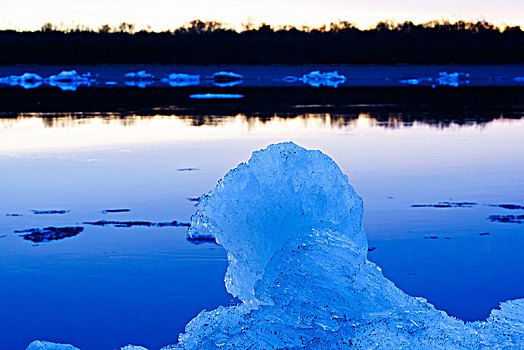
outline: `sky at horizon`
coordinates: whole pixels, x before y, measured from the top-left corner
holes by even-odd
[[[256,25],[264,22],[272,25],[317,26],[344,19],[362,28],[368,28],[383,20],[389,19],[399,22],[410,20],[416,23],[423,23],[435,19],[466,20],[486,20],[497,25],[517,25],[524,26],[524,0],[501,0],[496,2],[488,0],[467,1],[445,0],[428,0],[424,1],[406,0],[389,1],[385,0],[325,0],[321,2],[317,0],[243,0],[224,0],[220,1],[206,0],[183,1],[177,0],[52,0],[0,0],[1,7],[0,18],[0,29],[38,30],[45,22],[69,26],[84,25],[95,29],[106,23],[114,27],[122,22],[134,23],[138,29],[149,27],[154,30],[174,29],[194,19],[209,20],[216,20],[238,29],[245,23],[251,22]]]

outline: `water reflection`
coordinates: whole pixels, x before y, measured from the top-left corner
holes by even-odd
[[[306,112],[260,113],[242,113],[226,112],[221,114],[219,110],[214,114],[200,113],[193,111],[189,114],[182,113],[178,114],[154,110],[139,113],[126,111],[120,112],[76,112],[54,113],[17,113],[0,115],[0,124],[4,130],[10,128],[31,118],[38,118],[46,128],[64,128],[76,127],[90,123],[94,121],[106,124],[117,124],[127,127],[134,127],[140,122],[152,122],[157,119],[184,121],[187,126],[218,126],[239,122],[246,125],[263,124],[274,122],[283,122],[291,120],[298,120],[302,122],[313,121],[336,128],[355,126],[364,122],[372,127],[379,127],[396,129],[423,125],[439,128],[449,128],[454,126],[471,125],[484,125],[495,120],[516,120],[524,118],[524,113],[512,112],[508,113],[472,114],[451,114],[447,116],[441,113],[421,112],[384,112],[380,111],[366,112],[344,112],[324,113]],[[296,110],[307,109],[312,106],[296,106]]]

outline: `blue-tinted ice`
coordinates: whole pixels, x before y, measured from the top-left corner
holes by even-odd
[[[351,348],[378,349],[511,349],[516,349],[524,343],[524,299],[505,302],[483,322],[465,323],[436,309],[424,299],[408,296],[383,276],[379,267],[366,259],[367,241],[361,224],[363,209],[362,201],[339,168],[328,156],[318,151],[308,151],[292,143],[283,143],[255,152],[248,163],[243,163],[228,173],[211,194],[202,198],[198,204],[199,209],[192,220],[196,230],[210,232],[228,252],[229,265],[225,279],[227,290],[243,302],[239,305],[202,312],[188,324],[175,348],[187,349],[244,348],[257,349],[280,348],[334,349]]]
[[[198,85],[200,84],[200,75],[196,74],[197,75],[193,75],[182,73],[173,73],[168,76],[161,79],[161,81],[168,84],[172,87],[180,87]]]
[[[321,72],[318,70],[305,74],[300,77],[290,76],[282,77],[282,81],[289,83],[301,82],[310,86],[315,87],[331,87],[338,88],[339,84],[344,84],[347,80],[346,76],[338,73],[338,71],[326,72]]]
[[[78,87],[83,86],[90,86],[94,83],[96,83],[96,78],[90,73],[80,74],[75,70],[67,71],[63,70],[59,74],[50,76],[44,80],[48,85],[59,88],[64,91],[76,91]]]
[[[168,346],[163,349],[426,349],[520,349],[524,343],[524,298],[502,303],[499,309],[493,310],[486,321],[466,323],[438,310],[424,299],[407,295],[383,276],[380,267],[367,260],[367,240],[362,224],[363,206],[362,201],[336,163],[321,151],[310,151],[291,143],[281,143],[253,153],[251,159],[228,172],[212,192],[199,200],[197,213],[192,217],[192,230],[212,235],[227,250],[229,264],[225,279],[227,291],[241,300],[240,304],[201,312],[186,327],[177,344]]]

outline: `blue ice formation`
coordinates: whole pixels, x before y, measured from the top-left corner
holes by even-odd
[[[27,72],[19,76],[15,75],[11,75],[6,77],[0,77],[0,84],[6,84],[12,86],[19,86],[25,89],[30,89],[39,87],[43,83],[43,79],[40,75],[33,73],[29,73]]]
[[[313,71],[309,73],[302,76],[299,80],[308,85],[315,87],[319,87],[324,86],[338,88],[339,85],[345,83],[347,79],[344,75],[339,74],[338,71],[328,72]]]
[[[193,75],[182,73],[173,73],[168,76],[161,79],[161,81],[168,84],[173,87],[180,87],[198,85],[200,84],[200,75]]]
[[[519,82],[524,83],[524,77],[516,77],[513,79],[515,82]]]
[[[339,74],[338,71],[328,72],[321,72],[317,70],[303,75],[301,77],[289,76],[285,76],[282,81],[289,83],[301,82],[308,85],[315,87],[319,87],[324,86],[338,88],[339,85],[345,83],[347,79],[344,75]]]
[[[141,70],[137,72],[129,72],[124,75],[125,83],[128,86],[135,87],[144,88],[154,83],[155,78],[154,75],[149,73],[144,70]]]
[[[213,84],[220,87],[229,87],[241,84],[242,83],[244,78],[243,75],[237,73],[225,71],[220,71],[212,74],[210,77]]]
[[[407,79],[403,80],[401,80],[398,82],[402,84],[413,85],[419,85],[421,81],[420,79]]]
[[[250,160],[229,171],[210,194],[201,197],[197,212],[192,218],[192,229],[213,235],[227,251],[229,263],[225,278],[227,291],[240,299],[240,304],[201,312],[186,327],[177,344],[166,346],[163,350],[182,349],[320,349],[521,349],[524,342],[524,298],[505,302],[484,321],[465,323],[438,310],[424,299],[407,295],[383,276],[380,267],[367,260],[367,240],[362,224],[363,202],[349,183],[348,178],[331,158],[319,151],[307,150],[291,142],[271,145],[263,150],[254,152]]]
[[[71,345],[63,344],[35,340],[25,350],[81,350]],[[121,347],[120,350],[149,350],[141,346],[133,345],[126,345],[128,346]]]
[[[244,97],[244,95],[240,94],[222,94],[210,93],[206,93],[204,94],[194,94],[190,95],[191,100],[192,99],[239,99]]]
[[[439,72],[439,75],[436,80],[437,81],[439,85],[444,86],[459,87],[461,85],[466,85],[470,83],[469,79],[470,75],[469,73],[457,72],[450,73],[446,72]]]
[[[90,73],[80,74],[75,70],[65,71],[65,70],[56,75],[52,75],[48,77],[44,80],[48,85],[59,88],[64,91],[76,91],[78,87],[83,86],[90,86],[94,83],[96,83],[96,78]]]
[[[502,302],[500,310],[494,310],[486,321],[466,323],[436,309],[424,299],[408,296],[382,275],[380,267],[367,260],[367,240],[361,223],[363,211],[362,201],[335,162],[320,151],[310,151],[291,143],[281,143],[253,153],[250,160],[227,173],[212,193],[201,198],[198,211],[192,218],[193,229],[211,233],[227,251],[229,263],[225,279],[226,289],[243,302],[239,306],[221,307],[211,311],[203,311],[188,324],[178,343],[163,349],[437,349],[519,349],[524,343],[524,299]]]
[[[27,350],[81,350],[76,347],[72,346],[73,345],[55,343],[43,341],[36,340],[31,343],[26,349]]]

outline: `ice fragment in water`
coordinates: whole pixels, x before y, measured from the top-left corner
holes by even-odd
[[[200,75],[191,75],[183,73],[173,73],[166,77],[162,78],[161,81],[168,84],[173,87],[182,87],[186,86],[199,85],[200,83]]]
[[[327,86],[330,87],[338,88],[339,85],[345,83],[347,79],[344,75],[339,74],[338,71],[328,72],[313,71],[304,75],[299,79],[305,84],[315,87]]]
[[[140,70],[142,71],[134,72],[129,72],[124,75],[125,82],[124,83],[128,86],[135,87],[144,88],[152,84],[153,84],[155,78],[153,74],[148,73],[144,70]]]
[[[91,73],[79,74],[75,69],[70,71],[63,71],[56,75],[52,75],[44,80],[48,85],[59,88],[64,91],[76,91],[78,87],[83,86],[90,86],[94,83],[96,83],[95,77]]]
[[[403,84],[412,85],[416,85],[420,84],[420,80],[418,79],[407,79],[405,80],[400,80],[399,83]]]
[[[33,73],[25,73],[20,76],[14,75],[9,76],[0,78],[0,84],[6,84],[12,86],[20,86],[26,89],[30,89],[39,87],[43,83],[43,79],[40,75]]]
[[[465,323],[436,309],[424,299],[408,296],[383,276],[379,267],[367,260],[367,240],[361,223],[363,211],[362,201],[339,168],[328,156],[318,151],[309,151],[292,143],[283,143],[255,152],[250,160],[227,173],[212,193],[201,198],[198,211],[193,217],[190,232],[209,232],[228,252],[229,264],[225,279],[227,291],[242,300],[243,304],[202,312],[188,324],[178,343],[164,349],[220,349],[240,348],[259,349],[280,348],[334,349],[351,348],[384,349],[518,349],[524,342],[524,299],[502,303],[500,310],[494,310],[485,322]]]
[[[461,85],[465,85],[470,83],[469,79],[470,75],[469,73],[457,72],[450,73],[446,72],[439,72],[439,77],[436,79],[439,85],[444,86],[446,86],[457,87]]]
[[[220,71],[211,75],[211,79],[213,84],[220,87],[229,87],[237,85],[242,83],[244,78],[242,75],[237,73],[225,71]]]
[[[239,99],[244,98],[244,95],[240,94],[220,94],[210,93],[207,93],[203,94],[194,94],[190,95],[190,99]]]
[[[26,349],[27,350],[79,350],[78,348],[71,345],[54,343],[43,341],[36,340],[31,343]]]

